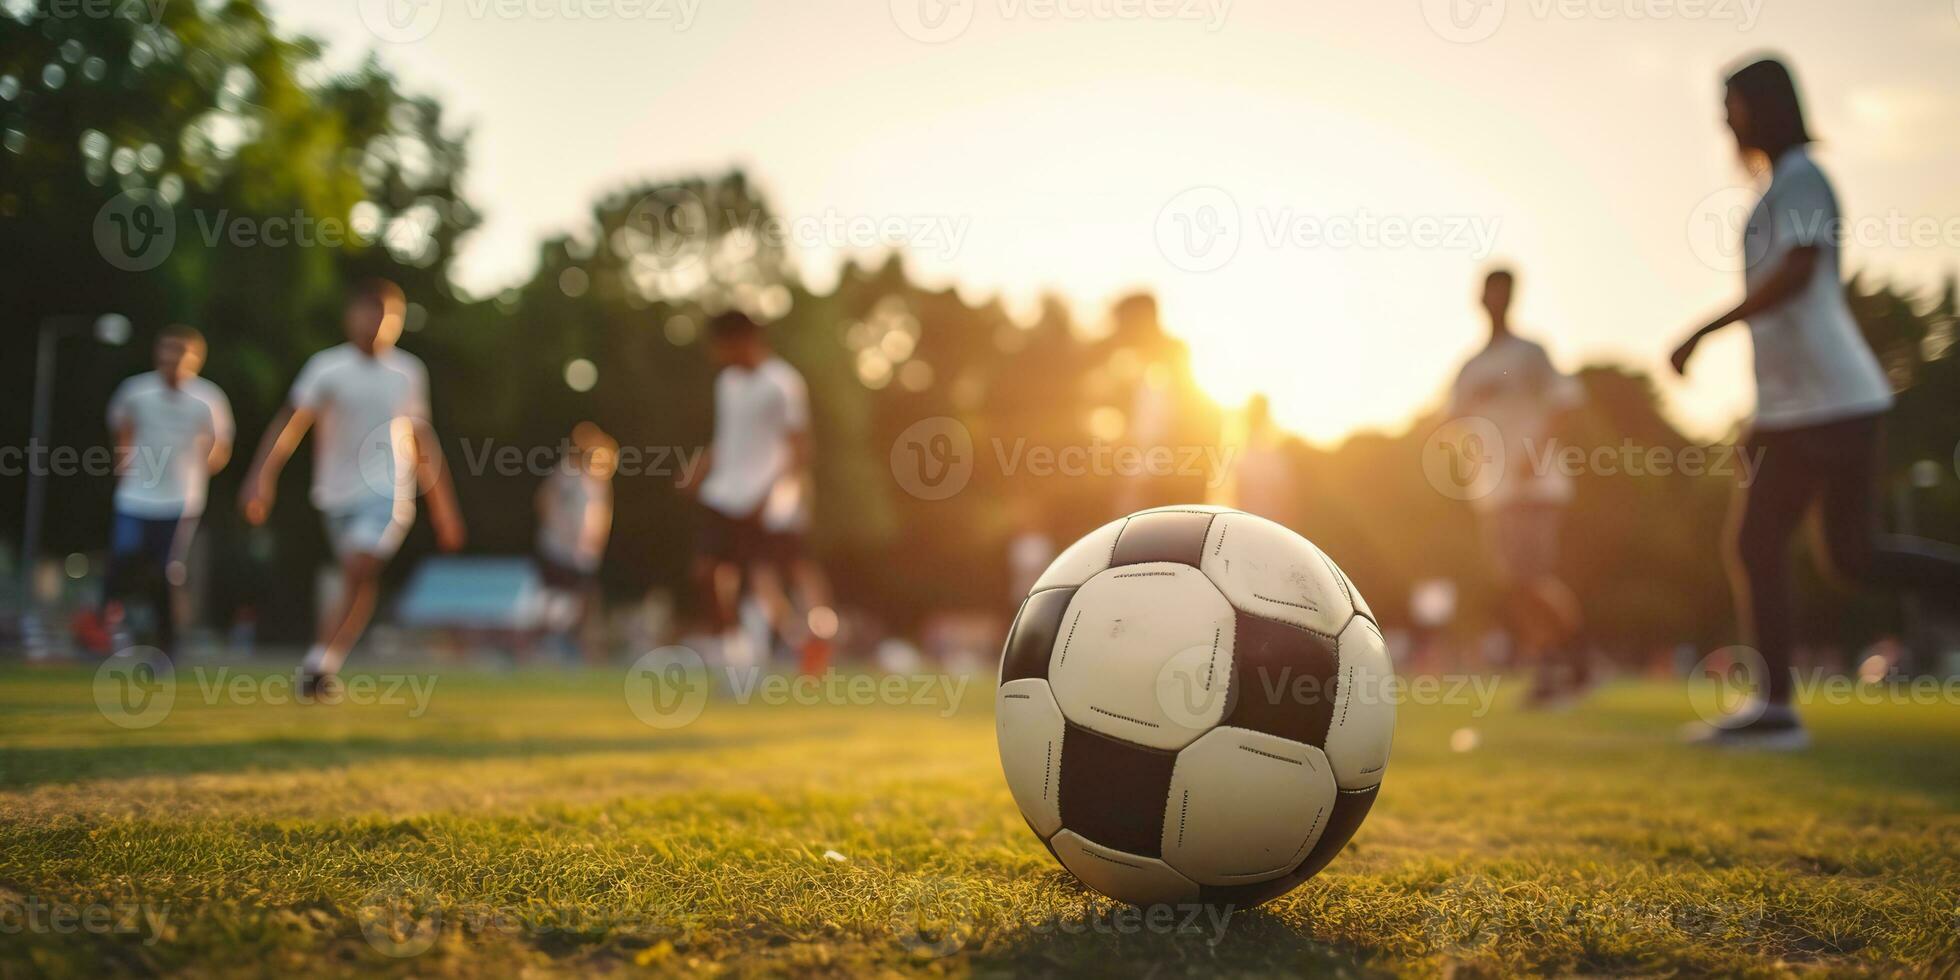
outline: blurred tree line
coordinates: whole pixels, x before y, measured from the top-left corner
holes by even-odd
[[[104,403],[118,379],[147,367],[149,337],[169,321],[198,325],[212,340],[207,374],[230,394],[240,427],[240,459],[216,479],[205,523],[213,581],[206,617],[221,624],[249,605],[270,637],[301,638],[310,626],[313,574],[327,556],[317,518],[304,503],[307,453],[295,461],[269,528],[248,532],[231,506],[247,455],[306,355],[338,342],[341,292],[355,278],[382,274],[403,284],[413,303],[403,344],[430,366],[437,421],[479,553],[529,553],[539,471],[502,465],[496,450],[556,448],[578,420],[597,421],[627,449],[604,582],[617,599],[684,589],[695,515],[680,488],[710,437],[712,374],[704,349],[706,320],[733,305],[764,319],[778,350],[809,379],[815,411],[817,514],[812,540],[847,602],[904,629],[935,609],[1009,610],[1008,539],[1038,529],[1059,545],[1124,511],[1213,495],[1216,454],[1161,477],[1041,472],[1028,450],[1126,446],[1218,449],[1230,415],[1195,387],[1185,355],[1146,294],[1128,297],[1086,324],[1055,296],[1030,320],[911,280],[899,259],[844,268],[834,289],[810,290],[784,250],[768,200],[740,171],[640,184],[604,196],[579,228],[542,244],[533,278],[488,300],[465,300],[450,289],[447,266],[477,215],[460,190],[468,137],[371,61],[349,73],[325,72],[316,43],[276,35],[258,3],[122,5],[105,18],[39,0],[0,13],[0,279],[14,354],[1,360],[0,445],[26,445],[34,331],[44,316],[121,311],[139,325],[134,343],[116,350],[73,339],[61,348],[54,445],[105,445]],[[1568,536],[1568,568],[1601,642],[1632,653],[1682,641],[1732,642],[1729,596],[1719,555],[1728,477],[1585,475]],[[1401,622],[1415,582],[1448,577],[1462,584],[1465,630],[1485,625],[1476,532],[1467,507],[1430,487],[1419,462],[1434,416],[1397,435],[1359,434],[1333,450],[1282,444],[1300,501],[1291,522],[1342,562],[1390,625]],[[1953,355],[1954,289],[1932,300],[1861,282],[1856,312],[1902,394],[1890,445],[1896,521],[1909,504],[1920,532],[1960,540],[1960,488],[1952,478],[1960,363]],[[1689,444],[1661,415],[1652,381],[1622,367],[1592,367],[1583,374],[1592,399],[1567,439],[1576,445],[1682,448]],[[971,483],[947,500],[921,500],[894,478],[892,448],[909,426],[936,417],[957,420],[973,442]],[[176,242],[155,269],[128,272],[97,242],[105,206],[132,192],[164,203],[175,218]],[[106,539],[112,480],[57,476],[45,536],[47,553],[100,552]],[[1806,608],[1818,635],[1853,644],[1894,625],[1892,603],[1819,594]],[[263,229],[294,218],[346,228],[349,241],[282,247],[210,233],[220,216]],[[0,520],[16,535],[25,480],[0,479]],[[427,553],[429,532],[419,526],[404,554]]]

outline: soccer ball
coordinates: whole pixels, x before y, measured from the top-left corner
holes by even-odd
[[[1283,894],[1320,871],[1349,840],[1374,802],[1390,749],[1395,708],[1385,693],[1393,670],[1372,612],[1343,572],[1310,542],[1277,523],[1238,510],[1194,505],[1146,510],[1105,525],[1070,546],[1046,570],[1024,601],[1004,645],[996,707],[998,745],[1009,788],[1028,824],[1062,865],[1095,891],[1134,905],[1198,902],[1252,906]]]

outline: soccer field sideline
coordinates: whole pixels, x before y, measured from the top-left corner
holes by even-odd
[[[1507,689],[1485,717],[1469,707],[1406,707],[1397,729],[1394,772],[1357,839],[1320,877],[1271,905],[1222,917],[1145,917],[1083,892],[1020,823],[995,759],[990,682],[976,679],[951,715],[932,706],[709,702],[694,722],[660,730],[634,716],[621,673],[440,673],[420,715],[401,704],[213,704],[185,695],[154,728],[126,731],[104,721],[84,670],[8,670],[0,687],[0,883],[7,964],[29,972],[328,971],[454,975],[623,971],[827,974],[859,971],[1181,973],[1293,971],[1872,973],[1953,968],[1960,887],[1960,767],[1949,750],[1960,724],[1943,705],[1814,708],[1817,749],[1793,757],[1711,756],[1672,744],[1673,725],[1693,715],[1677,687],[1616,685],[1570,716],[1520,713]]]

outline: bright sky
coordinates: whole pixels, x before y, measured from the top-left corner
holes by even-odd
[[[539,239],[581,226],[594,197],[636,180],[745,166],[787,217],[805,277],[822,288],[874,221],[905,238],[916,273],[1026,310],[1043,291],[1062,291],[1088,317],[1131,288],[1156,290],[1170,328],[1192,343],[1201,380],[1227,402],[1264,389],[1283,423],[1320,442],[1366,427],[1398,427],[1431,404],[1484,333],[1471,299],[1482,267],[1501,260],[1521,271],[1518,322],[1568,368],[1608,359],[1660,372],[1675,340],[1738,296],[1730,229],[1748,198],[1720,117],[1721,70],[1743,55],[1771,48],[1791,58],[1854,232],[1846,263],[1931,289],[1960,262],[1960,0],[1321,0],[1316,3],[1180,0],[271,0],[282,26],[325,38],[348,62],[370,50],[472,127],[470,189],[488,221],[466,244],[455,274],[479,294],[526,278]],[[1715,438],[1752,403],[1747,340],[1740,328],[1705,349],[1687,382],[1670,386],[1670,408],[1693,432]]]

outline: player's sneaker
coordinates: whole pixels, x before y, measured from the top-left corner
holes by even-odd
[[[1683,738],[1690,744],[1715,748],[1754,751],[1800,751],[1810,746],[1809,734],[1790,705],[1748,705],[1735,713],[1713,723],[1694,723],[1683,729]]]
[[[298,675],[297,688],[297,698],[302,704],[331,704],[338,703],[342,690],[342,685],[336,674],[302,670]]]

